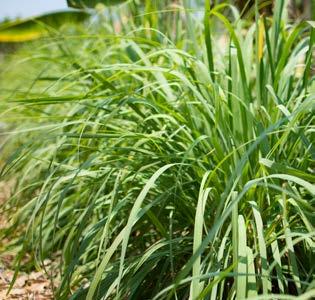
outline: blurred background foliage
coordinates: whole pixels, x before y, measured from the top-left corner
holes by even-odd
[[[88,17],[88,13],[83,11],[75,11],[69,10],[50,13],[25,19],[11,20],[4,20],[0,25],[0,51],[4,49],[13,49],[8,44],[4,47],[3,43],[22,42],[36,39],[45,36],[51,32],[57,30],[65,24],[74,23],[83,21]],[[146,0],[134,0],[130,1],[120,0],[67,0],[69,7],[80,8],[90,8],[99,7],[98,4],[106,5],[113,5],[120,4],[127,1],[133,8],[134,13],[139,14],[141,9],[147,12],[157,11],[157,15],[148,17],[149,26],[153,28],[158,18],[164,17],[164,13],[159,16],[160,12],[178,7],[182,5],[181,1],[177,0],[152,1]],[[288,18],[295,21],[305,20],[314,18],[314,8],[315,4],[310,0],[291,0],[286,2],[287,12]],[[242,17],[246,19],[253,19],[255,12],[255,0],[245,0],[223,1],[212,1],[212,5],[216,5],[222,3],[229,3],[236,6],[240,12]],[[273,10],[274,1],[270,0],[264,0],[259,2],[260,13],[267,15],[271,15]],[[185,7],[191,7],[191,10],[197,12],[204,8],[204,1],[198,0],[184,0]]]

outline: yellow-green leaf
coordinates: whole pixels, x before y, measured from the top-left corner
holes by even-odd
[[[36,17],[13,21],[6,22],[0,25],[0,42],[23,42],[37,39],[44,36],[48,34],[48,29],[56,29],[60,28],[63,24],[68,23],[75,23],[80,22],[88,17],[89,15],[88,13],[80,11],[61,11],[42,15]]]

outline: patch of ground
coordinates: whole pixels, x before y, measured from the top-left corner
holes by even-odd
[[[44,262],[47,273],[42,270],[38,271],[33,271],[29,273],[19,272],[15,282],[9,294],[8,291],[14,275],[12,264],[15,255],[0,253],[0,300],[11,300],[15,299],[24,300],[49,300],[54,299],[53,294],[53,284],[48,275],[51,273],[55,281],[57,270],[57,265],[56,261],[47,260]],[[10,192],[13,186],[13,183],[7,182],[0,182],[0,208],[4,205],[6,200],[10,197]],[[5,214],[0,213],[0,231],[4,229],[9,225]],[[6,239],[2,239],[0,242],[0,248],[3,249],[3,245],[10,241]]]
[[[0,300],[4,299],[9,300],[13,299],[38,300],[47,300],[53,299],[53,293],[51,287],[51,282],[47,279],[47,275],[42,272],[32,272],[29,274],[23,273],[19,273],[19,274],[13,287],[8,296],[7,294],[10,284],[14,274],[13,270],[4,269],[0,269]]]

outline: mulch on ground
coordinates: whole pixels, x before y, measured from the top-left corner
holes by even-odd
[[[33,270],[27,273],[23,272],[19,272],[14,284],[8,295],[9,288],[14,275],[14,269],[12,265],[14,260],[14,255],[6,253],[0,253],[0,300],[9,300],[13,299],[28,300],[47,300],[54,299],[53,294],[53,284],[48,274],[55,274],[53,277],[55,281],[57,265],[55,261],[47,260],[44,262],[47,273],[42,270]],[[0,182],[0,207],[2,207],[10,196],[10,191],[12,188],[12,183]],[[9,225],[5,214],[1,213],[0,216],[0,231],[4,229]],[[3,244],[10,242],[6,239],[0,240],[0,249],[3,249]]]

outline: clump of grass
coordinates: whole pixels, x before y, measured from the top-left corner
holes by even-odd
[[[122,18],[118,28],[107,20],[95,21],[86,28],[73,29],[17,52],[21,57],[18,64],[6,69],[1,82],[8,100],[3,103],[2,118],[8,123],[13,121],[13,129],[3,133],[9,136],[4,150],[8,157],[0,175],[17,178],[16,191],[6,209],[16,211],[11,214],[11,227],[2,235],[21,233],[10,247],[17,247],[19,254],[16,259],[17,271],[24,253],[32,253],[34,266],[40,266],[45,258],[58,251],[62,252],[61,275],[62,281],[55,295],[59,299],[103,299],[292,299],[311,299],[314,295],[314,184],[313,112],[315,87],[312,66],[314,35],[312,23],[286,24],[283,15],[283,1],[277,1],[273,18],[260,17],[256,6],[256,22],[252,24],[240,19],[236,11],[225,4],[205,8],[204,29],[196,18],[188,22],[195,27],[187,31],[184,10],[161,11],[159,16],[170,23],[159,23],[152,12],[134,18],[126,6],[112,11],[112,20]],[[174,14],[178,18],[176,39],[170,26]],[[122,11],[130,17],[128,21],[121,17]],[[148,22],[154,25],[155,29],[147,29]],[[19,88],[10,87],[17,83]]]

